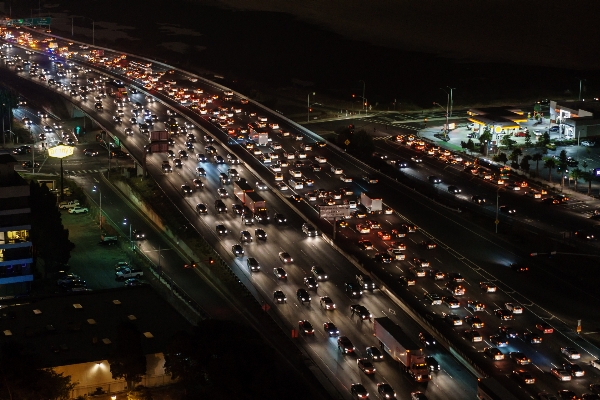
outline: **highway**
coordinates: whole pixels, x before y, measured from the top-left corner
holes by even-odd
[[[510,324],[521,330],[532,329],[542,318],[569,322],[570,330],[560,323],[555,326],[559,332],[544,336],[544,343],[532,349],[517,339],[511,341],[508,349],[524,349],[539,369],[534,374],[538,380],[531,393],[544,389],[555,390],[557,382],[548,373],[550,365],[563,363],[558,347],[572,344],[574,340],[572,311],[574,306],[586,321],[594,321],[593,305],[595,298],[592,292],[582,292],[579,287],[556,279],[561,267],[560,260],[524,260],[504,243],[497,243],[489,231],[456,213],[436,206],[419,194],[382,177],[379,183],[368,188],[364,182],[357,182],[364,172],[360,164],[326,147],[310,151],[310,157],[319,154],[329,161],[320,173],[302,169],[303,176],[315,181],[315,187],[330,190],[349,185],[356,195],[366,189],[381,196],[397,213],[376,218],[384,228],[399,227],[402,222],[411,221],[419,226],[418,232],[407,238],[407,259],[425,257],[431,260],[434,268],[447,272],[460,272],[468,282],[466,298],[481,300],[488,305],[488,312],[510,300],[525,305],[527,311]],[[288,328],[296,326],[298,319],[309,319],[316,328],[315,338],[308,338],[307,345],[322,363],[321,367],[337,377],[340,368],[346,367],[349,377],[338,380],[338,385],[347,388],[350,383],[365,378],[356,366],[338,353],[331,339],[322,337],[321,321],[328,316],[313,313],[337,314],[331,317],[343,334],[347,333],[358,349],[375,344],[367,323],[358,323],[350,318],[349,307],[353,300],[347,299],[342,288],[343,283],[353,280],[356,271],[351,264],[319,238],[306,238],[300,231],[302,220],[290,211],[289,205],[273,192],[262,192],[271,211],[285,212],[289,220],[286,227],[266,226],[268,242],[247,244],[246,256],[255,256],[261,263],[263,273],[250,275],[243,259],[236,260],[239,276],[253,283],[259,296],[272,304],[272,291],[283,288],[288,298],[288,304],[275,306]],[[206,187],[184,198],[179,186],[196,178],[193,156],[172,174],[163,174],[160,167],[166,158],[163,154],[153,154],[147,157],[150,172],[187,218],[210,243],[221,247],[221,253],[233,260],[230,246],[238,241],[241,219],[231,214],[232,199],[226,201],[230,210],[226,215],[214,215],[212,206],[220,183],[218,173],[227,170],[227,166],[202,163],[207,172]],[[407,289],[398,287],[396,278],[407,273],[410,262],[375,265],[366,256],[354,254],[360,261],[370,268],[410,304],[423,313],[439,317],[444,306],[430,306],[423,303],[423,291],[443,291],[443,287],[428,278],[420,278],[418,286]],[[444,351],[436,349],[436,356],[453,379],[444,379],[445,374],[438,374],[427,388],[429,398],[449,398],[447,393],[456,393],[458,399],[474,387],[473,379]],[[331,296],[339,307],[332,313],[320,310],[316,301],[309,307],[296,303],[295,292],[313,264],[319,264],[336,277],[320,286],[317,294]],[[389,315],[416,338],[420,328],[405,316],[380,292],[364,295],[360,301],[376,316]],[[273,173],[255,159],[243,146],[239,145],[228,148],[248,164],[234,166],[250,184],[256,180],[248,167],[258,172],[271,187],[275,186]],[[382,366],[376,377],[389,381],[398,393],[410,391],[412,387],[403,376]],[[288,251],[297,262],[287,268],[289,283],[281,284],[270,271],[280,265],[278,251]],[[470,357],[495,369],[498,374],[510,373],[513,361],[491,363],[484,360],[481,352],[483,345],[467,345],[462,348],[472,348]],[[359,234],[352,229],[357,221],[352,219],[349,227],[340,231],[337,243],[351,253],[358,253],[356,245]],[[126,148],[140,159],[146,139],[139,135],[124,138]],[[511,262],[527,262],[531,269],[524,280],[506,266]],[[501,289],[495,294],[479,293],[478,282],[492,280]],[[105,110],[99,120],[111,126],[114,105],[108,97],[104,102]],[[491,315],[485,315],[484,336],[494,333],[500,322]],[[595,372],[588,368],[586,378],[560,385],[583,391],[583,386]],[[288,153],[299,149],[299,142],[292,138],[277,138]],[[343,168],[346,175],[354,178],[354,183],[343,183],[330,170],[331,166]],[[316,221],[315,206],[302,202],[294,205],[310,218]],[[448,334],[451,342],[460,343],[462,335],[436,322],[436,327]],[[197,202],[204,202],[210,209],[208,216],[197,218],[193,208]],[[420,250],[418,243],[430,238],[438,243],[438,249],[430,251]],[[233,233],[219,238],[214,229],[217,223],[224,223]],[[166,113],[158,103],[142,104],[164,119]],[[558,305],[554,290],[544,290],[541,294],[531,281],[565,294]],[[237,115],[235,126],[244,126],[250,119],[250,115]],[[372,234],[365,235],[380,249],[385,249],[386,245]],[[582,360],[588,362],[596,349],[583,342],[591,355],[582,352]],[[175,153],[184,148],[184,137],[178,137],[173,148]],[[204,153],[206,144],[198,140],[192,153]],[[468,313],[462,304],[457,313],[462,317]],[[421,176],[429,174],[426,165],[411,168],[422,168]],[[327,233],[331,228],[322,222],[316,223]],[[143,102],[142,94],[134,95],[131,100]],[[226,156],[225,150],[216,145],[219,155]],[[457,380],[453,374],[461,372],[466,376]],[[434,387],[443,387],[444,395],[435,391]],[[544,348],[544,356],[535,357],[539,351]],[[224,141],[225,133],[216,133]],[[460,181],[461,188],[466,187],[465,182]]]

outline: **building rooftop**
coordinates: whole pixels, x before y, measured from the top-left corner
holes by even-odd
[[[122,321],[131,321],[138,329],[141,334],[142,347],[146,355],[164,352],[176,332],[183,331],[191,331],[192,326],[181,316],[149,286],[143,286],[99,291],[75,293],[38,299],[22,299],[20,304],[0,306],[0,344],[13,341],[23,344],[26,349],[39,357],[43,367],[50,367],[97,361],[107,359],[114,345],[117,328]]]
[[[0,153],[0,186],[15,186],[27,184],[25,180],[15,171],[15,167],[19,162],[10,154],[4,153]]]
[[[558,106],[572,110],[574,112],[578,112],[579,110],[583,110],[593,114],[594,118],[600,118],[600,102],[593,100],[591,101],[556,101],[557,106]]]

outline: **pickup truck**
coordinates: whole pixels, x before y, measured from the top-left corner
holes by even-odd
[[[117,280],[123,280],[136,277],[140,277],[143,276],[143,271],[140,267],[125,267],[117,271],[116,271],[115,275]]]
[[[80,204],[78,200],[74,200],[70,201],[64,201],[60,203],[59,204],[59,209],[68,209],[73,208],[80,205]]]

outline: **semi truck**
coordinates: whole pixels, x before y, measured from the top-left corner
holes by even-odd
[[[257,193],[254,190],[249,184],[243,181],[234,181],[234,193],[236,197],[256,215],[260,215],[264,219],[268,220],[266,205],[266,201]]]
[[[128,95],[127,90],[123,82],[114,80],[106,83],[107,92],[109,96],[114,97],[121,100],[122,99],[124,100],[128,98]]]
[[[374,336],[378,339],[383,350],[390,355],[413,380],[417,382],[425,382],[431,380],[431,375],[421,348],[397,325],[392,320],[387,317],[375,318],[373,326],[374,332]]]
[[[366,192],[361,192],[360,202],[365,208],[367,212],[372,213],[381,213],[383,208],[382,205],[382,199],[369,196]]]

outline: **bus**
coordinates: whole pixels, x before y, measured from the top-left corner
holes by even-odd
[[[494,378],[484,378],[478,379],[477,396],[478,400],[519,400],[519,398],[514,395],[506,389],[504,385],[503,385]]]

